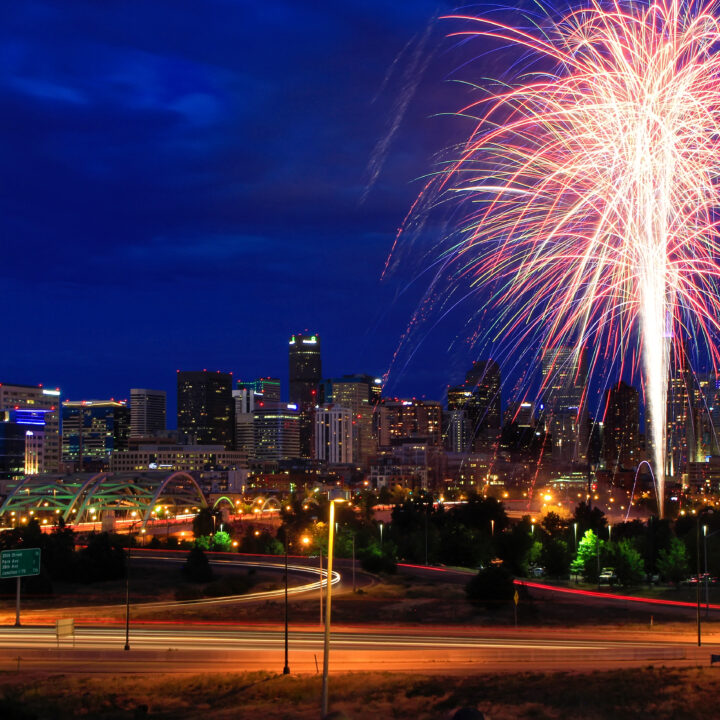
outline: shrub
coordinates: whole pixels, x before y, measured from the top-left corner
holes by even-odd
[[[484,605],[488,610],[497,610],[511,602],[515,591],[512,575],[502,567],[491,566],[478,572],[478,574],[469,581],[466,587],[466,594],[471,601]]]
[[[368,572],[375,573],[381,572],[392,573],[396,573],[397,565],[395,559],[390,555],[381,551],[376,548],[368,548],[360,552],[360,557],[361,567]]]
[[[187,579],[191,582],[200,583],[209,582],[213,578],[212,570],[205,554],[199,547],[195,547],[189,553],[185,564],[183,567],[183,571]]]

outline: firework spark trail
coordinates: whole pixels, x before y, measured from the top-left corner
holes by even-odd
[[[720,205],[720,29],[716,18],[720,4],[659,0],[655,2],[595,3],[527,30],[483,17],[449,16],[467,27],[452,35],[466,39],[491,37],[515,46],[553,70],[531,70],[496,93],[489,92],[457,113],[477,120],[456,161],[429,181],[420,198],[433,196],[435,205],[459,198],[469,208],[458,234],[443,253],[446,267],[452,267],[454,280],[470,277],[480,293],[489,288],[500,319],[492,331],[540,340],[545,348],[563,344],[594,352],[592,365],[619,352],[636,354],[628,338],[635,338],[641,355],[646,408],[651,419],[651,440],[660,514],[663,510],[667,381],[672,337],[687,328],[708,350],[715,366],[719,358],[712,338],[719,328],[717,209]]]

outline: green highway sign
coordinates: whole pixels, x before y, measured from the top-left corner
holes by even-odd
[[[40,563],[41,551],[38,547],[29,549],[7,550],[0,552],[0,578],[9,578],[36,575],[40,574]]]

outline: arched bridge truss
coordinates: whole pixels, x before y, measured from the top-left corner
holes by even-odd
[[[168,514],[192,513],[207,506],[207,501],[194,478],[188,473],[180,471],[169,474],[161,473],[113,473],[27,476],[8,488],[8,493],[0,506],[0,520],[6,525],[18,524],[33,517],[47,524],[56,524],[59,515],[69,525],[100,521],[106,512],[113,511],[118,519],[132,519],[144,527],[154,515],[163,516]]]

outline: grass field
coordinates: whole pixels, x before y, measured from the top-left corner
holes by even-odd
[[[649,716],[654,720],[716,718],[717,697],[720,690],[720,668],[679,669],[651,668],[582,674],[565,673],[434,677],[418,675],[368,673],[330,676],[331,709],[344,712],[348,718],[385,718],[421,720],[450,718],[460,706],[480,708],[490,720],[534,720],[568,718],[627,720]],[[141,677],[131,676],[81,678],[68,676],[0,675],[0,716],[5,720],[58,719],[83,717],[113,720],[144,718],[222,720],[233,718],[262,718],[266,720],[319,718],[320,677],[316,676],[285,676],[262,673],[184,677],[168,676]]]

